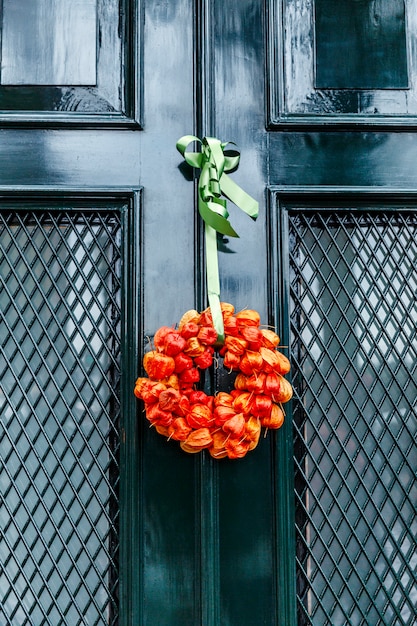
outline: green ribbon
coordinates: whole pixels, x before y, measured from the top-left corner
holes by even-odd
[[[259,208],[258,203],[235,183],[226,173],[237,168],[240,160],[240,154],[230,156],[225,154],[224,150],[231,142],[221,142],[217,138],[205,137],[201,140],[193,135],[186,135],[179,139],[176,146],[188,164],[201,170],[198,185],[198,210],[205,224],[206,266],[208,299],[213,319],[214,326],[218,335],[218,342],[223,343],[224,339],[224,327],[220,304],[220,285],[218,263],[217,232],[223,235],[234,237],[239,237],[228,220],[226,201],[221,195],[226,197],[253,219],[257,219]],[[201,152],[188,152],[187,147],[194,142],[201,144]]]

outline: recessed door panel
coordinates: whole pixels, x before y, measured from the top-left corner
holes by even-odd
[[[92,0],[71,2],[46,0],[4,0],[1,21],[0,122],[20,124],[46,123],[51,124],[138,125],[140,116],[139,85],[141,78],[137,71],[140,65],[139,38],[140,26],[136,19],[140,12],[140,3],[131,3],[127,0]]]
[[[96,80],[97,2],[93,0],[73,2],[52,2],[48,0],[32,0],[29,4],[23,0],[3,0],[2,25],[2,43],[1,56],[2,60],[1,85],[84,85],[95,86]]]
[[[67,205],[40,208],[35,200],[24,207],[3,206],[0,212],[0,366],[1,378],[0,407],[1,423],[0,510],[1,527],[0,622],[7,624],[86,624],[107,625],[119,623],[120,466],[121,370],[122,211],[128,207],[122,203]]]
[[[381,0],[332,2],[325,0],[269,0],[270,30],[269,80],[271,85],[269,124],[325,125],[358,124],[375,126],[414,125],[417,112],[417,100],[416,83],[417,61],[415,41],[417,34],[417,5],[415,0]]]
[[[391,205],[377,200],[341,201],[342,194],[332,202],[324,198],[309,202],[283,199],[280,208],[282,221],[287,224],[289,260],[289,315],[295,396],[293,402],[293,433],[295,473],[298,625],[328,622],[337,626],[352,623],[412,624],[416,599],[414,565],[416,558],[415,476],[417,470],[416,423],[416,336],[415,332],[417,275],[415,270],[417,255],[415,240],[417,224],[414,204],[394,198]]]

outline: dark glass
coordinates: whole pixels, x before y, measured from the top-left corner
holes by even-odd
[[[404,0],[337,0],[315,0],[315,35],[316,69],[315,88],[350,89],[404,89],[408,87],[407,54]]]

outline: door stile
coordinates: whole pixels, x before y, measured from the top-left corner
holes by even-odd
[[[196,549],[197,570],[199,573],[197,595],[197,605],[200,611],[200,623],[206,626],[218,626],[220,622],[220,588],[219,519],[219,500],[218,487],[219,473],[218,462],[207,454],[196,455],[196,487],[195,516],[199,544]],[[209,0],[198,0],[195,21],[195,100],[196,104],[195,115],[196,134],[201,139],[205,136],[211,136],[214,128],[214,116],[213,81],[214,70],[212,61],[213,53],[213,2]],[[207,307],[206,272],[204,236],[204,225],[198,214],[197,208],[197,188],[195,184],[195,206],[194,210],[195,220],[195,246],[194,251],[196,274],[195,281],[196,291],[195,297],[199,311]],[[208,394],[214,395],[218,389],[218,378],[215,371],[206,377],[204,388]]]
[[[143,593],[143,547],[141,539],[140,524],[143,508],[143,472],[140,466],[143,455],[141,451],[142,443],[139,433],[138,409],[136,399],[131,392],[132,381],[136,378],[140,351],[139,338],[143,336],[143,309],[142,253],[142,247],[138,244],[142,240],[141,191],[136,191],[130,201],[130,207],[122,212],[122,316],[122,331],[121,344],[122,348],[121,389],[120,462],[120,520],[120,622],[120,626],[133,626],[144,621]]]
[[[274,509],[275,563],[276,623],[297,626],[296,603],[296,587],[295,554],[296,550],[294,521],[295,517],[294,500],[293,444],[292,427],[293,419],[292,404],[288,403],[285,408],[285,420],[281,430],[281,436],[275,439],[273,467],[275,471],[272,481],[274,491],[275,511]],[[276,327],[280,329],[281,345],[290,347],[289,292],[289,265],[287,252],[288,248],[288,219],[280,206],[276,206],[275,195],[269,186],[268,191],[267,230],[270,238],[269,249],[268,282],[269,290],[270,316]]]

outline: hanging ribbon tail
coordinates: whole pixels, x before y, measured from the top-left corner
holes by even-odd
[[[231,179],[225,172],[221,177],[220,182],[222,193],[226,196],[237,206],[253,219],[256,220],[259,213],[259,205],[257,201],[248,194]]]
[[[221,234],[233,237],[238,237],[238,235],[233,228],[228,220],[226,219],[227,213],[226,216],[219,214],[217,208],[220,204],[212,202],[205,202],[200,197],[199,202],[199,212],[206,225],[208,225]]]
[[[207,287],[209,305],[213,321],[213,325],[217,333],[217,342],[223,344],[225,339],[223,317],[220,302],[220,288],[218,264],[217,239],[216,230],[205,224],[206,261]]]

